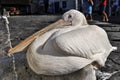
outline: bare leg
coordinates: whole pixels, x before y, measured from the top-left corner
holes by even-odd
[[[92,14],[86,14],[86,19],[91,20],[89,21],[93,21],[93,19]]]
[[[104,10],[103,13],[103,21],[109,21],[107,14]]]
[[[105,21],[105,15],[103,13],[102,17],[103,15],[103,21]]]
[[[94,21],[93,20],[92,14],[89,14],[90,20],[90,21]]]
[[[89,15],[87,13],[85,16],[87,20],[89,16]]]

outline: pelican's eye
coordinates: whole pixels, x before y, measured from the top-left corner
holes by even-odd
[[[72,18],[72,16],[70,15],[68,15],[68,19]]]

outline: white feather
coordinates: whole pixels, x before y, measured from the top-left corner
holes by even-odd
[[[86,20],[83,14],[78,11],[74,10],[70,10],[63,15],[63,19],[67,22],[71,22],[72,24],[72,26],[67,26],[63,28],[53,29],[45,33],[41,36],[38,37],[30,46],[27,53],[27,57],[28,63],[32,70],[38,74],[53,75],[58,75],[67,74],[81,69],[90,64],[94,61],[97,61],[99,65],[104,66],[106,60],[111,51],[112,51],[117,48],[112,47],[108,39],[106,32],[101,28],[95,25],[88,25]],[[69,18],[67,17],[70,15],[71,15]]]

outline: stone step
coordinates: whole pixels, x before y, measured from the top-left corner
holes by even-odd
[[[120,32],[120,26],[118,27],[101,27],[104,29],[108,32]]]
[[[113,41],[120,41],[120,32],[107,32],[109,39]]]

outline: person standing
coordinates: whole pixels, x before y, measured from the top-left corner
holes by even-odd
[[[86,18],[90,20],[91,21],[93,21],[92,12],[92,6],[94,5],[93,0],[87,0],[86,3],[86,12],[85,12],[86,14]]]
[[[119,0],[116,0],[114,1],[112,6],[114,15],[117,15],[119,10],[118,11],[119,5]]]
[[[107,0],[102,0],[102,5],[101,3],[102,7],[102,13],[103,21],[109,22],[107,21],[109,21],[108,16],[106,12]]]

